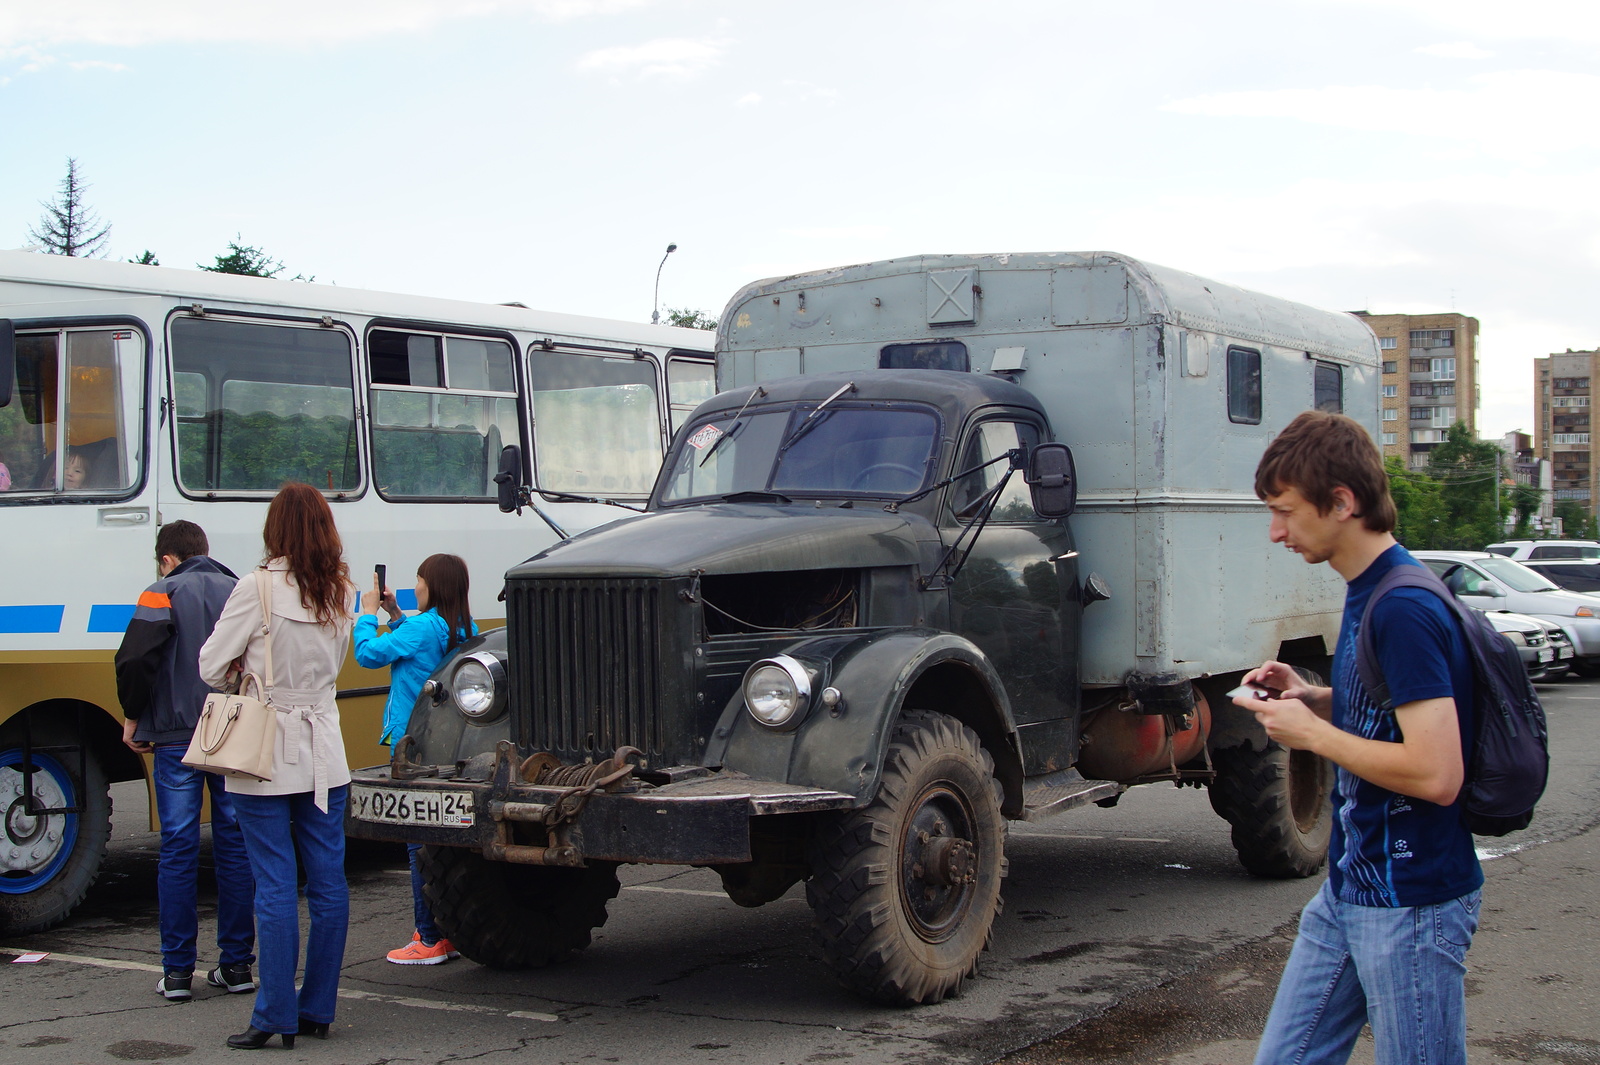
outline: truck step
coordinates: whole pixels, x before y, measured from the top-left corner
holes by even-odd
[[[1022,821],[1039,821],[1087,804],[1116,796],[1123,790],[1124,786],[1114,781],[1085,779],[1076,769],[1068,769],[1029,779],[1024,784],[1024,809]]]

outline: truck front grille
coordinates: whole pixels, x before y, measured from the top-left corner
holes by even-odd
[[[542,579],[507,583],[507,619],[513,731],[520,747],[547,751],[567,762],[603,759],[624,743],[641,749],[652,764],[661,765],[666,755],[662,724],[662,604],[667,592],[660,581],[623,579],[593,580]]]

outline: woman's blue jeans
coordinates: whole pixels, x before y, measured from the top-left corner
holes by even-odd
[[[434,946],[443,936],[432,918],[431,911],[424,893],[424,881],[420,870],[418,855],[421,844],[407,844],[408,858],[413,892],[415,928],[425,946]]]
[[[251,868],[233,806],[222,777],[182,765],[187,744],[167,744],[155,746],[153,777],[161,834],[157,880],[162,959],[165,971],[192,972],[197,958],[200,831],[202,803],[208,787],[211,795],[212,852],[217,890],[217,941],[220,965],[251,964],[255,936]]]
[[[344,870],[345,842],[343,827],[349,785],[328,790],[328,811],[317,810],[312,792],[283,795],[255,795],[236,793],[232,796],[255,876],[259,986],[251,1024],[260,1031],[296,1034],[300,1018],[323,1023],[333,1022],[349,918],[349,892]],[[307,875],[305,891],[310,920],[303,981],[297,996],[294,979],[299,960],[299,936],[296,851]]]
[[[1300,930],[1277,992],[1255,1061],[1257,1065],[1343,1065],[1364,1024],[1372,1025],[1376,1065],[1466,1065],[1465,957],[1478,923],[1480,891],[1434,905],[1395,908],[1369,907],[1338,901],[1326,882],[1301,914]]]

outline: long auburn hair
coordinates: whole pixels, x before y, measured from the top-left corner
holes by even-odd
[[[313,612],[321,625],[331,625],[348,612],[351,589],[348,567],[342,556],[342,544],[329,503],[317,489],[302,482],[286,482],[270,502],[264,525],[263,536],[266,560],[283,557],[300,590],[301,604]]]
[[[465,561],[454,554],[437,553],[427,557],[418,567],[417,574],[427,584],[430,609],[436,612],[446,623],[449,629],[447,649],[451,649],[471,635],[472,619],[469,606],[469,575]]]

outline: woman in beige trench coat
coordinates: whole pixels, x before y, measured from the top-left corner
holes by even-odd
[[[349,915],[348,887],[344,875],[344,816],[349,779],[335,699],[337,673],[345,661],[353,620],[351,609],[354,593],[329,505],[319,491],[307,484],[285,484],[269,506],[263,532],[271,601],[272,677],[266,676],[266,644],[258,585],[254,573],[239,580],[199,657],[201,678],[219,688],[231,663],[239,659],[244,670],[262,677],[269,703],[278,711],[279,728],[271,780],[259,781],[235,777],[227,779],[255,877],[260,984],[249,1029],[226,1040],[229,1047],[259,1049],[276,1033],[289,1048],[299,1033],[325,1037],[334,1015]],[[297,995],[294,982],[300,944],[296,884],[296,851],[305,870],[310,925],[303,984]]]

